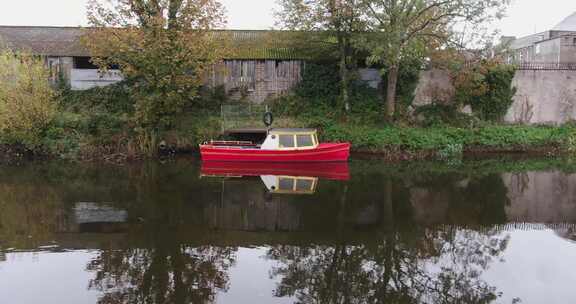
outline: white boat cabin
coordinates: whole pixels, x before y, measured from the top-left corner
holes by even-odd
[[[260,177],[270,193],[279,194],[314,194],[316,190],[318,183],[318,177],[306,177],[286,176],[264,175]]]
[[[230,130],[226,132],[227,136],[236,141],[226,141],[212,142],[212,144],[229,146],[233,145],[245,148],[253,148],[265,150],[297,150],[314,149],[318,147],[319,143],[316,129],[290,128],[275,128],[270,130],[264,129],[244,129]]]

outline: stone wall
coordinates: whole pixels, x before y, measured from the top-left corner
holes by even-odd
[[[415,98],[413,104],[416,106],[420,106],[429,104],[433,102],[437,102],[445,104],[451,102],[455,90],[449,72],[445,70],[435,69],[425,70],[420,73],[419,83],[415,92]]]
[[[514,123],[543,124],[560,124],[576,119],[576,71],[568,70],[518,70],[513,81],[513,85],[518,89],[513,104],[505,118],[505,122]]]
[[[518,70],[513,80],[513,85],[517,90],[513,104],[505,117],[505,122],[510,123],[539,124],[560,124],[576,120],[576,70]],[[421,71],[420,81],[415,92],[414,105],[419,106],[429,104],[433,101],[444,103],[449,103],[453,96],[454,90],[448,71],[436,70]]]

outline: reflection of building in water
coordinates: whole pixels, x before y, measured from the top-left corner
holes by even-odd
[[[418,186],[410,188],[410,200],[413,207],[416,222],[427,225],[455,223],[461,221],[470,222],[470,218],[462,218],[463,212],[468,212],[473,216],[475,211],[480,215],[489,215],[491,220],[498,220],[494,222],[488,221],[484,224],[525,223],[540,223],[544,224],[565,223],[576,223],[576,175],[570,175],[559,172],[526,172],[528,173],[493,175],[491,179],[501,179],[504,188],[502,193],[497,193],[498,187],[496,182],[487,183],[492,187],[484,187],[485,194],[470,190],[473,182],[469,179],[452,182],[450,186],[445,185],[440,187]],[[499,207],[503,207],[503,218],[498,217]],[[455,206],[463,205],[458,211]]]
[[[270,194],[268,188],[264,186],[257,176],[256,178],[230,179],[222,180],[222,191],[218,203],[208,204],[205,208],[204,212],[206,220],[211,228],[227,230],[260,231],[292,231],[300,229],[300,210],[288,200],[283,199],[283,195],[276,195]]]
[[[126,211],[114,208],[112,204],[87,202],[78,202],[74,208],[74,214],[75,222],[78,226],[78,232],[113,232],[125,230],[128,215]]]
[[[576,223],[576,174],[567,174],[560,172],[527,172],[529,173],[507,174],[503,174],[503,179],[508,189],[508,196],[510,199],[510,204],[506,208],[506,213],[508,221],[521,222],[546,223],[556,223],[567,222]]]

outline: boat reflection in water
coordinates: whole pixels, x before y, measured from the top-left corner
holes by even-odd
[[[320,179],[324,179],[342,181],[348,181],[350,177],[348,163],[261,163],[239,162],[203,162],[201,169],[202,176],[211,177],[237,178],[250,177],[260,177],[260,178],[270,193],[279,194],[314,194],[318,185]]]

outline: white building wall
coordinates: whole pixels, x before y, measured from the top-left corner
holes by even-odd
[[[72,69],[70,75],[70,84],[72,90],[84,90],[96,87],[101,87],[116,83],[122,81],[123,77],[119,70],[110,70],[102,74],[100,71],[92,69]]]

